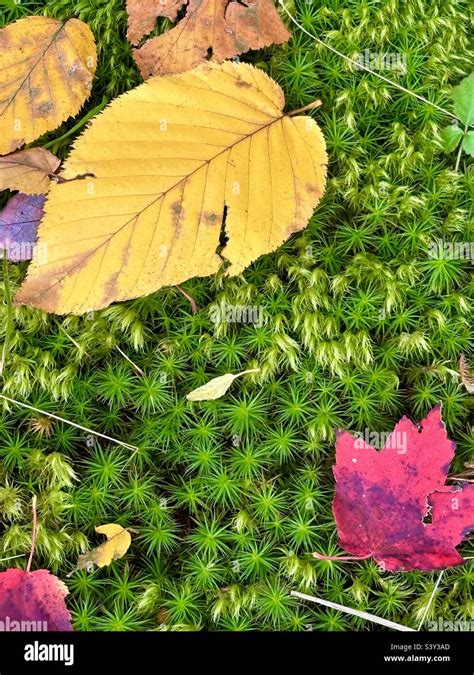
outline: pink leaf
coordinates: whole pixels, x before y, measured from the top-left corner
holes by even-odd
[[[67,586],[47,570],[42,569],[30,572],[19,569],[10,569],[0,573],[0,620],[4,625],[4,629],[20,631],[35,630],[60,631],[72,631],[71,618],[64,599],[68,593]]]
[[[455,548],[474,527],[474,486],[446,486],[445,482],[456,445],[448,439],[441,415],[441,406],[437,405],[418,426],[405,417],[398,422],[382,450],[378,451],[361,440],[346,432],[339,433],[336,445],[336,464],[334,468],[336,487],[333,509],[338,529],[340,546],[360,559],[372,555],[385,570],[396,571],[419,569],[427,571],[461,564],[465,561]]]

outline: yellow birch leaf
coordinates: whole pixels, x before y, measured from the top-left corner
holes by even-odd
[[[64,23],[47,17],[31,16],[17,21],[0,30],[0,155],[6,154],[54,129],[71,116],[76,115],[89,95],[96,65],[96,49],[92,33],[87,25],[75,18]]]
[[[224,266],[226,275],[237,275],[261,255],[275,250],[294,233],[305,227],[324,191],[327,159],[324,138],[316,122],[310,117],[283,113],[284,97],[281,88],[263,71],[243,63],[226,62],[222,64],[210,63],[183,74],[153,78],[113,101],[90,125],[76,143],[60,175],[67,180],[51,186],[39,230],[38,249],[47,248],[47,257],[35,256],[16,298],[16,304],[28,304],[50,312],[79,314],[108,306],[111,302],[147,295],[165,286],[177,285],[193,277],[211,275]],[[94,177],[79,181],[70,180],[85,173]],[[221,246],[224,233],[228,240]]]
[[[235,379],[246,374],[259,372],[259,369],[251,369],[236,374],[228,373],[212,379],[208,382],[186,395],[187,399],[192,401],[215,400],[221,398],[227,391]]]
[[[117,524],[107,524],[94,528],[97,533],[106,535],[107,539],[104,543],[80,556],[75,570],[90,568],[90,566],[95,565],[102,567],[109,565],[112,561],[122,557],[127,551],[131,543],[131,536],[128,530]]]
[[[25,194],[32,195],[46,194],[49,188],[50,180],[60,166],[60,160],[45,148],[36,147],[19,151],[0,157],[0,191],[8,189],[17,190]]]

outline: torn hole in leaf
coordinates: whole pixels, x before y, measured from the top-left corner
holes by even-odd
[[[150,39],[158,36],[170,29],[170,24],[175,25],[177,24],[187,17],[189,20],[189,15],[187,16],[188,12],[189,0],[182,0],[181,6],[177,11],[175,18],[169,18],[165,15],[156,15],[154,26],[140,37],[132,40],[131,43],[139,48]],[[162,4],[163,4],[167,1],[163,0]]]
[[[424,517],[423,518],[423,524],[426,525],[430,525],[433,523],[432,514],[432,509],[431,505],[427,504],[427,511]]]
[[[210,61],[212,59],[213,55],[213,49],[214,48],[210,47],[207,49],[206,60]]]
[[[83,180],[87,178],[96,178],[95,174],[91,173],[83,173],[85,174],[80,174],[72,178],[67,179],[63,177],[56,175],[51,176],[51,179],[60,184],[65,183],[73,182],[77,180]]]
[[[229,239],[226,229],[226,225],[228,209],[228,205],[224,205],[221,226],[219,236],[219,243],[216,249],[216,253],[227,266],[229,262],[223,254],[224,251]]]
[[[224,14],[226,17],[227,11],[228,9],[231,4],[238,4],[246,8],[247,8],[250,6],[247,4],[242,0],[229,0],[225,8],[225,12]]]
[[[186,16],[188,8],[188,0],[183,0],[183,4],[181,8],[178,10],[175,22],[176,23],[180,21]]]

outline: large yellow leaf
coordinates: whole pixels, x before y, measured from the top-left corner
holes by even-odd
[[[89,173],[95,178],[52,184],[39,231],[39,249],[47,248],[47,258],[34,258],[25,281],[16,298],[17,303],[28,304],[56,313],[80,313],[107,306],[110,302],[146,295],[164,286],[175,285],[193,277],[213,274],[228,260],[227,275],[237,275],[262,254],[273,251],[293,233],[305,227],[324,191],[327,160],[323,135],[313,118],[283,114],[284,98],[281,88],[262,71],[246,64],[227,62],[221,65],[211,63],[180,75],[154,78],[115,100],[79,138],[61,174],[66,179]],[[219,250],[224,209],[226,244]]]
[[[56,128],[65,120],[78,112],[89,95],[96,64],[96,50],[93,36],[87,25],[74,18],[65,23],[45,17],[34,16],[18,20],[0,31],[0,154],[6,154]]]

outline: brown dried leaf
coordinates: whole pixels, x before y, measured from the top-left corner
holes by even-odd
[[[172,74],[190,70],[207,60],[221,62],[253,49],[260,49],[267,46],[286,42],[291,35],[282,22],[275,7],[273,0],[246,0],[245,4],[236,0],[189,0],[185,15],[174,28],[164,34],[151,38],[142,47],[134,50],[134,58],[143,76]],[[128,0],[127,8],[129,13],[128,39],[136,45],[142,37],[153,28],[154,22],[153,17],[167,17],[172,20],[176,19],[179,9],[186,4],[185,0],[151,0],[146,5],[138,0]]]
[[[50,178],[57,170],[60,164],[60,160],[46,149],[38,147],[28,149],[11,153],[0,158],[0,191],[8,189],[16,190],[29,195],[35,195],[46,194],[49,188]]]
[[[464,355],[462,354],[460,358],[459,365],[461,377],[461,380],[468,392],[472,394],[474,393],[474,376],[471,374],[470,369],[467,363]]]
[[[137,45],[143,37],[151,32],[155,26],[157,17],[166,17],[173,21],[176,19],[179,9],[185,4],[186,0],[127,0],[128,25],[127,34],[128,41],[133,45]]]

